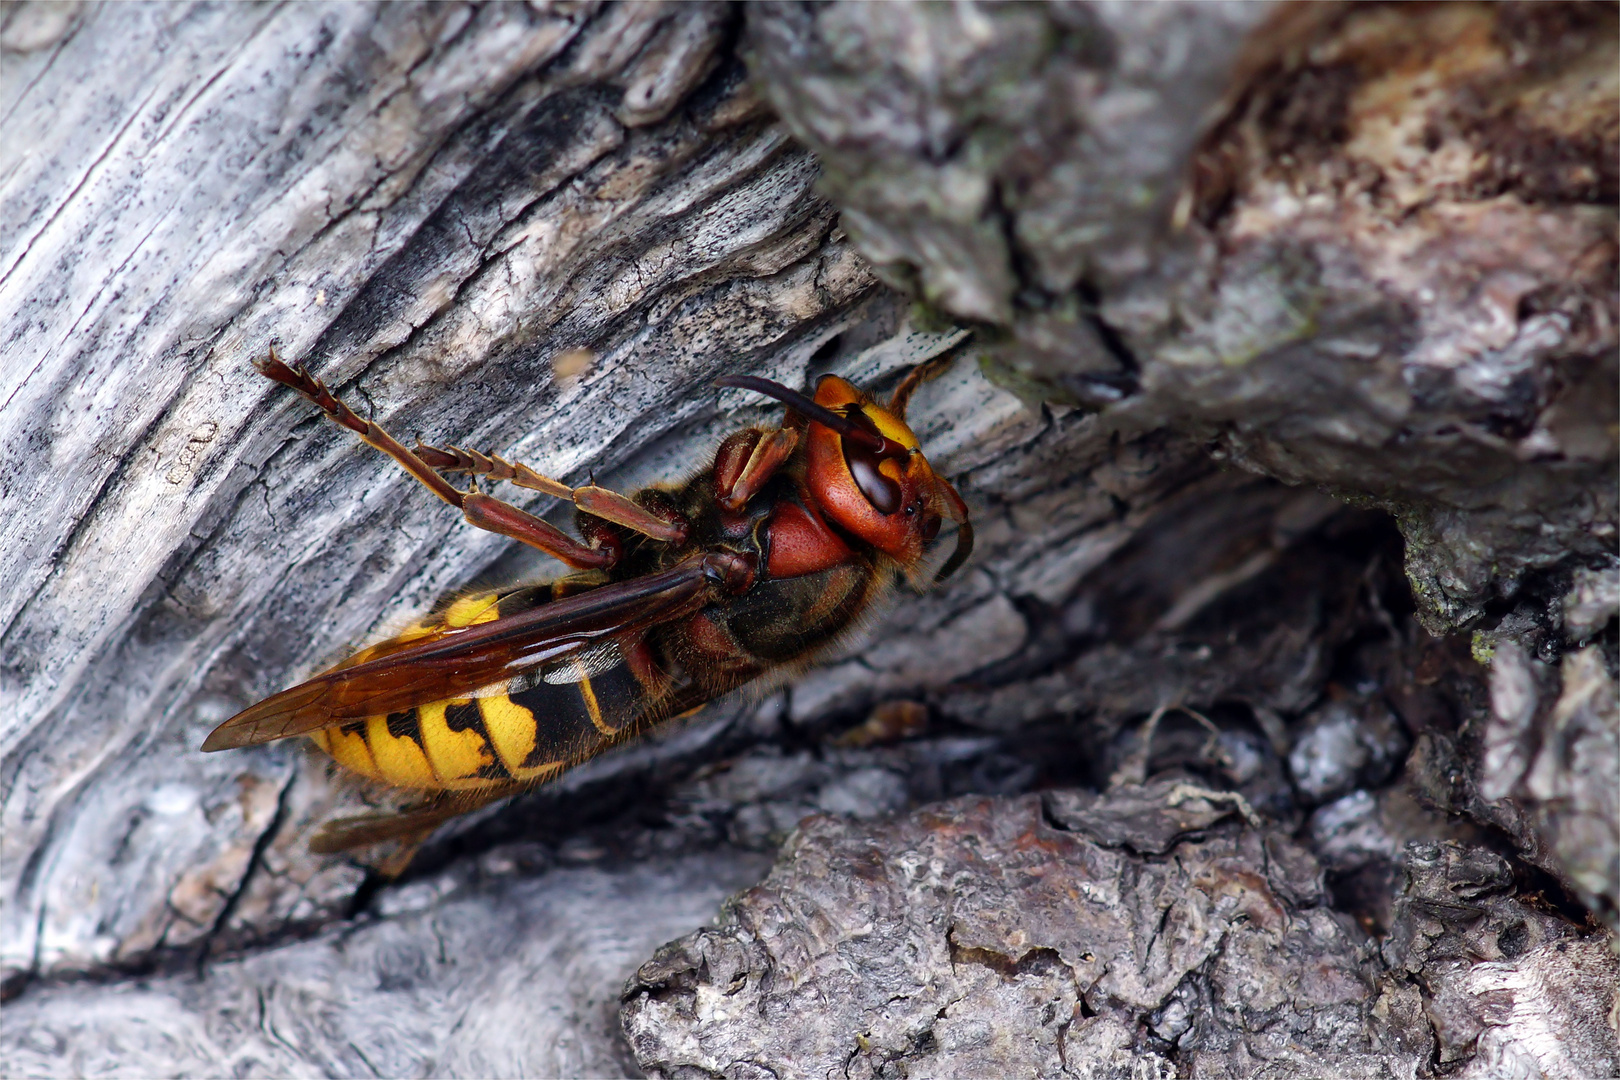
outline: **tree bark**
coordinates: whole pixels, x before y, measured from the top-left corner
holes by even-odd
[[[1581,1075],[1616,1068],[1617,720],[1615,81],[1613,7],[1189,5],[691,5],[12,6],[0,27],[0,382],[0,774],[7,1071],[120,1075],[740,1075],[1235,1072]],[[959,484],[979,526],[977,556],[945,589],[897,595],[863,630],[778,690],[721,702],[532,794],[443,829],[399,882],[305,847],[324,819],[390,801],[289,745],[201,756],[210,726],[475,583],[544,579],[555,567],[472,527],[249,365],[273,344],[398,437],[494,450],[553,476],[625,490],[702,469],[723,434],[770,412],[711,380],[742,371],[800,385],[829,370],[881,391],[921,360],[951,360],[911,410],[930,462]],[[523,503],[566,526],[552,500]]]

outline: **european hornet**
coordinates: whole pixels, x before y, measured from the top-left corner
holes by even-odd
[[[552,778],[655,724],[768,674],[803,663],[844,634],[902,574],[919,581],[944,517],[958,523],[954,550],[933,578],[948,578],[970,554],[974,536],[965,505],[952,485],[932,471],[905,419],[909,398],[935,364],[912,369],[884,406],[835,375],[820,378],[813,400],[778,383],[750,376],[724,376],[714,385],[758,391],[788,406],[779,428],[738,430],[721,442],[710,468],[677,485],[648,487],[628,497],[594,485],[572,488],[520,464],[453,446],[408,448],[356,414],[302,367],[287,366],[272,351],[257,370],[303,395],[329,418],[388,456],[472,524],[535,547],[577,571],[553,582],[462,597],[419,624],[229,718],[211,733],[201,749],[216,752],[305,734],[342,766],[372,780],[432,794],[415,809],[327,823],[310,844],[319,853],[396,840],[409,851],[443,821]],[[482,476],[573,501],[583,542],[476,486]],[[444,478],[453,473],[472,474],[472,488],[463,492]]]

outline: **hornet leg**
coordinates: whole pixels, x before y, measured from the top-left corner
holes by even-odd
[[[467,521],[476,526],[526,543],[577,569],[609,569],[620,557],[617,545],[598,548],[581,543],[546,522],[510,504],[475,491],[462,492],[440,476],[428,462],[399,443],[377,424],[361,419],[320,381],[301,368],[289,367],[272,352],[267,359],[255,364],[260,373],[299,392],[334,422],[356,433],[364,442],[392,458],[412,476],[442,500],[462,511]]]
[[[724,509],[733,512],[740,511],[765,485],[789,458],[796,447],[805,424],[803,418],[791,413],[780,429],[767,432],[751,429],[735,433],[724,441],[717,452],[713,474],[715,494]]]
[[[572,501],[580,510],[653,539],[668,543],[682,543],[688,535],[688,525],[683,519],[660,516],[621,494],[593,485],[574,488],[538,473],[522,463],[509,462],[494,454],[484,454],[456,446],[438,447],[420,445],[413,449],[417,456],[436,470],[447,472],[464,472],[497,480],[506,480],[518,486]]]

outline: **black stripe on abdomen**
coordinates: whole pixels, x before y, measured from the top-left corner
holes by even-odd
[[[480,765],[473,775],[479,779],[510,780],[512,776],[494,749],[494,745],[480,711],[480,706],[476,701],[450,705],[445,712],[446,726],[453,732],[471,731],[481,738],[490,751],[489,756],[490,760]]]
[[[618,735],[633,725],[637,717],[645,711],[647,700],[646,689],[627,663],[622,662],[595,675],[579,684],[581,694],[588,693],[587,708],[594,702],[595,708],[591,719],[601,733],[610,737]]]
[[[520,767],[528,770],[547,763],[572,761],[588,753],[590,749],[602,740],[602,733],[593,721],[585,694],[578,683],[556,684],[537,682],[526,689],[507,695],[510,701],[529,712],[535,729],[534,744]]]

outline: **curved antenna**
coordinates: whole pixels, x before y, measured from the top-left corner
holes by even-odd
[[[927,370],[929,365],[921,364],[914,367],[894,390],[887,409],[904,422],[912,393],[931,373]]]
[[[930,381],[943,373],[961,354],[954,348],[944,354],[915,365],[906,375],[894,390],[887,409],[904,422],[912,394],[922,383]]]
[[[951,555],[934,577],[934,582],[938,584],[951,576],[970,556],[974,547],[974,529],[970,522],[962,521],[958,526],[956,546]]]
[[[936,584],[951,576],[970,556],[974,547],[974,532],[965,502],[953,486],[942,478],[936,477],[936,491],[946,498],[946,513],[958,526],[956,545],[951,555],[933,578]]]
[[[807,418],[870,450],[880,457],[888,456],[901,457],[909,456],[910,451],[892,440],[858,426],[848,418],[818,404],[809,398],[779,383],[756,376],[732,375],[716,379],[711,385],[718,387],[728,387],[753,390],[781,401]]]

